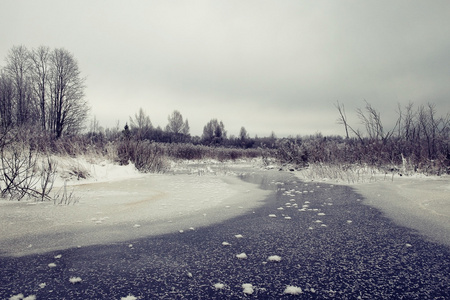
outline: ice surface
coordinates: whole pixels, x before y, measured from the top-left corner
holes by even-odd
[[[259,189],[257,185],[245,182],[234,175],[206,175],[202,176],[185,174],[177,175],[141,174],[132,166],[119,166],[105,163],[101,165],[92,165],[90,169],[95,169],[96,176],[85,180],[72,179],[68,181],[68,189],[73,189],[75,195],[80,200],[74,205],[55,205],[51,202],[20,202],[0,200],[0,253],[17,256],[54,250],[125,241],[155,235],[190,230],[222,221],[248,212],[261,205],[269,192]]]

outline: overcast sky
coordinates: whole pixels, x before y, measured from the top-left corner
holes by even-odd
[[[342,126],[336,123],[338,113],[334,105],[338,100],[345,105],[348,117],[355,115],[355,108],[364,107],[366,100],[379,110],[386,124],[395,117],[397,103],[404,105],[411,101],[418,105],[433,102],[441,115],[450,112],[450,1],[379,1],[279,1],[242,1],[167,1],[111,1],[64,1],[56,0],[42,1],[0,0],[0,66],[4,66],[7,53],[14,45],[23,45],[30,49],[42,45],[52,48],[64,48],[73,53],[86,80],[86,97],[91,106],[91,116],[95,116],[103,127],[113,127],[119,119],[121,126],[142,107],[150,117],[154,125],[166,126],[168,115],[177,108],[189,121],[192,135],[201,135],[203,127],[212,117],[222,120],[229,134],[237,135],[243,125],[251,135],[268,136],[273,131],[278,136],[314,134],[345,134]]]

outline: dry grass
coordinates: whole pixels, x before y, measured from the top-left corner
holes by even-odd
[[[350,184],[371,182],[379,180],[393,180],[395,175],[398,174],[395,171],[389,172],[378,169],[370,166],[352,165],[322,164],[311,164],[307,167],[297,172],[297,176],[304,180],[313,181],[325,181]]]

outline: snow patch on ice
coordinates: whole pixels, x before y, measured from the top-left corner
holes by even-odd
[[[31,295],[26,297],[23,297],[25,296],[21,293],[10,297],[9,300],[36,300],[36,296],[35,295]]]
[[[252,284],[246,283],[247,284],[242,284],[243,292],[245,294],[249,294],[249,295],[254,293],[254,288]]]
[[[129,295],[125,297],[121,297],[121,300],[137,300],[138,298],[130,294],[131,295]]]
[[[214,283],[214,288],[217,289],[222,289],[226,286],[222,283],[216,283],[215,285]]]
[[[285,288],[284,293],[284,294],[297,295],[302,294],[302,289],[300,287],[292,286],[289,285]]]
[[[281,261],[281,257],[277,255],[273,255],[268,257],[268,261],[276,262],[280,262]]]
[[[83,280],[79,277],[70,277],[69,282],[73,284],[79,283]]]

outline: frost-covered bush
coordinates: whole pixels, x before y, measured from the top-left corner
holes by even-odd
[[[135,164],[136,168],[140,171],[145,172],[162,172],[166,171],[169,167],[169,163],[167,161],[166,151],[164,147],[160,144],[152,142],[146,141],[134,141],[126,140],[119,143],[117,147],[117,156],[119,164],[126,165],[130,161]]]

